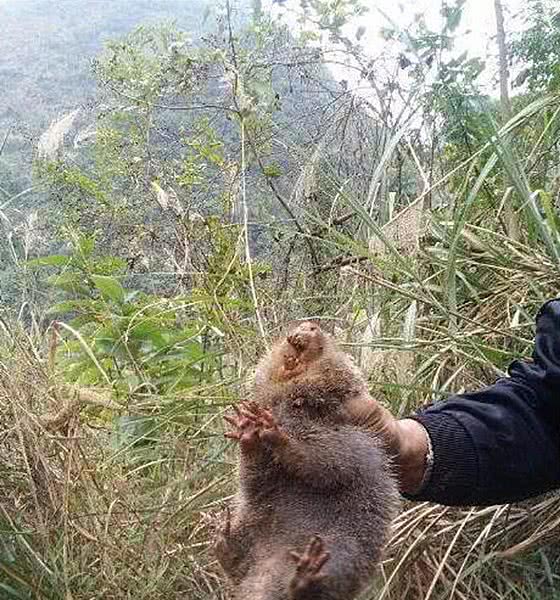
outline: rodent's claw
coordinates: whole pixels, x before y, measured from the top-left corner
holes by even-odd
[[[255,446],[259,439],[257,428],[254,420],[243,411],[242,406],[239,407],[235,406],[234,410],[236,414],[233,416],[225,415],[223,419],[233,426],[234,430],[225,432],[224,435],[227,438],[236,440],[240,443],[242,450],[250,450]]]
[[[241,415],[250,421],[254,424],[260,424],[263,420],[263,416],[267,413],[272,417],[269,412],[259,406],[255,401],[251,401],[241,403],[239,410]]]
[[[242,416],[236,416],[236,417],[225,415],[223,419],[235,427],[242,429],[245,428],[249,423],[250,425],[250,420]]]
[[[250,420],[250,421],[255,428],[258,434],[260,439],[264,440],[270,443],[277,443],[283,440],[285,435],[280,429],[276,420],[272,413],[255,402],[244,402],[242,406],[241,410],[244,417]]]
[[[240,562],[243,556],[243,549],[237,538],[236,532],[231,523],[231,513],[229,507],[226,507],[222,523],[217,532],[214,543],[214,552],[218,560],[225,572],[232,576],[237,570]]]
[[[241,436],[245,429],[246,430],[248,425],[250,425],[250,421],[244,417],[236,416],[236,417],[225,415],[223,419],[233,426],[237,430],[233,431],[229,431],[224,434],[226,437],[239,440]]]
[[[321,570],[324,565],[330,558],[330,553],[325,550],[323,541],[319,536],[315,536],[308,545],[303,554],[299,554],[293,551],[289,553],[291,558],[296,562],[296,571],[290,585],[290,589],[292,597],[299,598],[300,594],[306,590],[313,584],[325,577]]]
[[[234,427],[234,431],[229,431],[225,433],[225,437],[239,441],[243,450],[250,450],[256,445],[258,441],[265,441],[270,444],[280,443],[286,438],[285,433],[281,431],[273,414],[259,405],[255,401],[241,402],[238,406],[234,407],[236,414],[235,416],[224,416],[224,419]]]
[[[320,536],[314,536],[303,554],[299,554],[293,551],[290,551],[290,555],[297,564],[297,571],[310,570],[317,573],[327,561],[330,557],[330,553],[325,551],[324,550],[324,544]]]

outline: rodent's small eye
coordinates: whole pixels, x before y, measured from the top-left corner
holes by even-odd
[[[309,329],[311,330],[309,331],[313,331],[312,332],[317,330],[318,329],[317,326],[313,325],[311,325]]]

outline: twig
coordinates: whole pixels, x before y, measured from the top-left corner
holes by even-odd
[[[328,263],[324,265],[319,266],[313,270],[313,274],[315,275],[332,269],[344,267],[353,264],[365,261],[371,258],[370,256],[348,256],[340,255]]]
[[[266,336],[260,312],[258,298],[256,291],[252,266],[252,261],[250,252],[249,237],[248,212],[246,189],[246,168],[245,145],[245,126],[243,117],[240,124],[241,128],[241,179],[242,189],[241,189],[243,205],[243,212],[245,247],[245,252],[249,276],[250,287],[254,305],[255,313],[260,333],[267,350],[268,346]]]
[[[143,104],[152,108],[158,108],[163,110],[176,111],[191,111],[214,110],[218,110],[227,112],[236,113],[236,110],[225,106],[208,104],[200,105],[165,105],[157,103],[153,103],[138,97],[131,95],[119,90],[107,83],[105,83],[106,87],[110,89],[114,93],[127,99],[137,103]]]
[[[245,131],[244,135],[258,164],[259,168],[269,187],[278,201],[293,221],[308,246],[313,264],[315,267],[319,265],[317,256],[311,240],[282,195],[276,187],[270,177],[266,174],[266,170],[251,136]],[[231,22],[231,5],[229,0],[227,0],[226,4],[229,42],[231,51],[235,77],[233,85],[233,99],[237,114],[242,121],[242,113],[237,101],[237,97],[239,70]]]
[[[10,126],[7,131],[0,147],[0,157],[5,147],[10,134],[12,129]]]
[[[48,413],[41,416],[40,421],[43,426],[50,430],[57,430],[63,427],[73,416],[77,415],[84,406],[95,406],[117,411],[121,411],[123,407],[117,403],[107,399],[97,391],[90,390],[86,388],[80,388],[64,385],[62,388],[65,394],[73,396],[55,413]]]

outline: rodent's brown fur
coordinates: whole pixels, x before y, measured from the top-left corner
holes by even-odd
[[[387,537],[389,526],[398,505],[397,485],[390,471],[389,462],[375,435],[350,424],[344,407],[368,390],[365,382],[349,356],[339,350],[332,339],[313,323],[304,322],[281,341],[258,364],[254,392],[254,402],[241,405],[236,416],[227,418],[236,430],[228,435],[240,442],[240,489],[235,499],[231,518],[227,518],[216,544],[217,557],[233,586],[235,600],[352,600],[367,584],[373,575]]]

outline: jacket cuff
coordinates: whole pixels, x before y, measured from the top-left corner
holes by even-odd
[[[432,412],[428,411],[406,417],[421,423],[430,437],[433,453],[433,463],[430,476],[424,483],[421,490],[415,494],[404,494],[406,498],[417,501],[432,501],[450,505],[467,505],[477,489],[479,468],[477,453],[470,435],[466,429],[454,416],[438,411]]]

